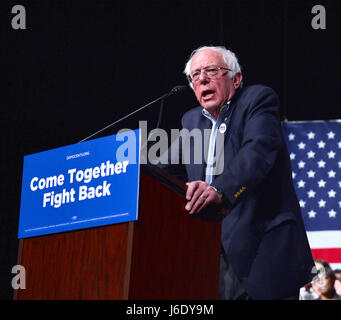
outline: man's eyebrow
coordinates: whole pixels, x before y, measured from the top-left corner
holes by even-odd
[[[199,68],[195,69],[190,73],[196,72],[194,71],[199,71],[205,69],[211,68],[214,67],[215,68],[219,66],[217,65],[209,65],[203,68]]]

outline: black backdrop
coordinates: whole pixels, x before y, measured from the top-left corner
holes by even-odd
[[[294,0],[272,1],[218,0],[126,1],[122,0],[74,1],[65,0],[31,1],[1,1],[0,12],[1,164],[0,259],[0,299],[12,299],[11,268],[16,264],[18,243],[17,236],[23,156],[29,154],[77,142],[92,133],[166,92],[176,85],[187,84],[182,73],[185,62],[192,50],[202,45],[223,45],[236,52],[242,66],[246,85],[260,83],[273,87],[280,96],[282,117],[291,120],[339,119],[341,83],[340,74],[341,41],[340,35],[341,1],[314,1]],[[190,90],[178,96],[171,97],[166,101],[162,127],[166,129],[179,128],[181,115],[197,104]],[[104,135],[116,133],[121,128],[138,128],[138,120],[148,120],[149,130],[155,126],[159,104],[155,104],[149,109],[107,131]],[[11,9],[16,3],[26,7],[26,30],[13,30],[11,26]],[[326,30],[314,30],[311,25],[312,16],[311,9],[316,4],[324,5],[326,10]]]

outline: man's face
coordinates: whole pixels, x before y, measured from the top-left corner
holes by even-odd
[[[219,113],[221,107],[231,99],[239,85],[241,80],[241,74],[239,74],[237,80],[228,78],[228,70],[219,70],[217,76],[211,79],[202,72],[197,82],[193,82],[193,88],[197,99],[202,107],[204,108],[212,114]],[[220,53],[209,49],[208,49],[197,52],[192,59],[190,69],[190,74],[193,74],[193,72],[202,70],[208,67],[227,67]]]

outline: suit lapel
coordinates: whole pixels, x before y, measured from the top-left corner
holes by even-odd
[[[234,114],[238,99],[239,93],[238,91],[231,101],[230,106],[226,115],[222,123],[225,123],[226,129],[224,133],[221,133],[218,128],[217,135],[217,141],[216,148],[217,146],[215,157],[216,161],[217,173],[219,174],[223,173],[225,166],[231,156],[233,156],[233,151],[231,147],[230,149],[229,143],[232,130],[234,123],[234,118],[235,120]],[[223,139],[223,143],[219,144],[218,139]]]
[[[200,116],[198,128],[202,130],[201,139],[201,148],[202,146],[201,153],[201,163],[197,164],[194,164],[190,165],[192,173],[191,181],[198,180],[205,180],[205,175],[206,163],[205,158],[207,158],[207,150],[205,150],[205,146],[208,146],[209,140],[209,135],[204,135],[204,130],[211,129],[212,125],[210,121],[210,120],[205,117],[200,113]],[[191,155],[192,156],[194,156],[194,143],[191,143],[190,145],[191,151],[190,149]],[[208,141],[204,141],[207,140],[208,138]]]
[[[202,115],[200,110],[198,125],[193,127],[199,128],[202,132],[202,160],[201,164],[193,164],[188,165],[189,180],[191,181],[200,180],[205,181],[205,174],[207,154],[207,149],[209,142],[209,135],[206,135],[203,133],[205,129],[212,129],[212,125],[211,121]],[[241,90],[239,90],[232,99],[230,105],[229,110],[226,116],[223,121],[226,125],[227,129],[224,133],[224,141],[223,146],[220,150],[216,150],[216,160],[224,154],[224,162],[226,161],[226,156],[225,149],[229,155],[228,149],[228,145],[231,133],[231,129],[233,126],[234,116],[234,112],[236,108],[239,94]],[[194,143],[190,143],[190,149],[191,159],[194,155]],[[217,135],[221,134],[218,129]],[[204,140],[208,139],[208,141]]]

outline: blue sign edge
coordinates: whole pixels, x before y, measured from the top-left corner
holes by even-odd
[[[20,239],[25,239],[30,238],[47,236],[53,234],[59,234],[68,232],[72,232],[89,229],[96,228],[103,226],[113,225],[116,224],[125,223],[138,220],[139,204],[139,189],[140,185],[141,149],[141,129],[135,129],[134,132],[139,132],[139,151],[138,155],[139,155],[137,179],[137,185],[136,183],[137,190],[137,194],[136,213],[135,217],[128,220],[118,221],[117,222],[109,221],[106,223],[94,224],[93,226],[89,225],[83,227],[75,228],[71,228],[68,230],[64,230],[56,231],[55,229],[48,231],[43,234],[25,234],[19,233],[20,220],[20,216],[22,205],[23,181],[24,177],[23,173],[25,169],[25,159],[30,157],[39,153],[49,152],[51,150],[56,150],[75,145],[91,142],[98,139],[103,139],[115,136],[118,134],[114,134],[82,142],[45,150],[35,153],[24,155],[24,159],[23,163],[21,185],[21,193],[20,198],[19,217],[18,221],[17,238]],[[72,224],[81,223],[81,221],[79,222],[69,223]],[[116,214],[121,216],[122,214]],[[101,218],[97,219],[100,220]]]

